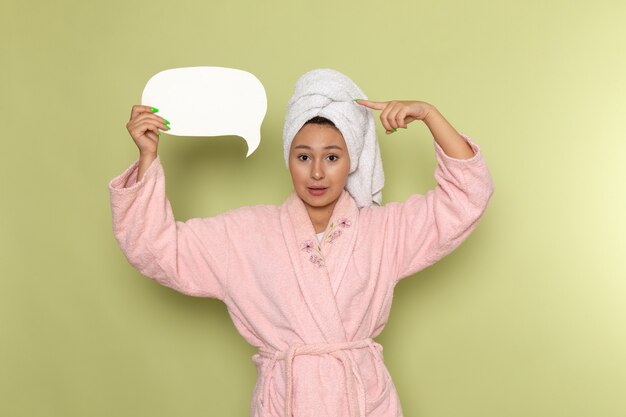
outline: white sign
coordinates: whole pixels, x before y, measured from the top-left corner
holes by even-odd
[[[160,109],[157,114],[171,122],[171,128],[165,132],[170,135],[183,136],[219,136],[234,135],[243,137],[248,145],[247,157],[258,148],[260,141],[260,129],[267,110],[267,99],[264,87],[253,74],[239,69],[209,66],[199,66],[164,70],[150,78],[143,91],[141,103]]]

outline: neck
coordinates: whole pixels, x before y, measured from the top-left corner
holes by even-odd
[[[319,233],[325,231],[336,204],[336,201],[331,204],[327,206],[321,207],[315,207],[305,204],[306,209],[308,214],[316,233]]]

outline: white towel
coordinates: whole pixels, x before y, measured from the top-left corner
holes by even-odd
[[[363,91],[349,78],[336,70],[328,69],[314,69],[304,74],[297,80],[293,94],[288,103],[283,133],[284,151],[285,161],[288,167],[290,146],[295,135],[307,121],[316,116],[324,117],[332,121],[342,134],[348,148],[351,164],[346,189],[356,201],[358,207],[371,206],[372,204],[381,205],[384,176],[380,151],[376,135],[374,118],[370,109],[353,101],[355,99],[368,99]]]

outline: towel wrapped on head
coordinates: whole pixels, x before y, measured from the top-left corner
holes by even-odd
[[[352,101],[357,98],[368,99],[363,91],[349,78],[336,70],[328,69],[314,69],[304,74],[297,80],[293,94],[288,103],[283,133],[285,163],[289,164],[289,152],[294,137],[307,121],[317,116],[331,120],[340,131],[346,143],[350,159],[350,170],[345,188],[355,200],[358,207],[371,206],[372,204],[381,205],[384,182],[384,175],[379,147],[376,135],[374,118],[371,109]]]

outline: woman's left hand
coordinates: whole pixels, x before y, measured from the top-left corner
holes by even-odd
[[[382,110],[380,117],[382,123],[388,134],[392,133],[401,127],[406,129],[408,124],[416,120],[424,120],[433,109],[434,107],[428,103],[420,101],[404,101],[396,100],[385,102],[380,102],[362,99],[359,99],[354,102],[375,110]]]

